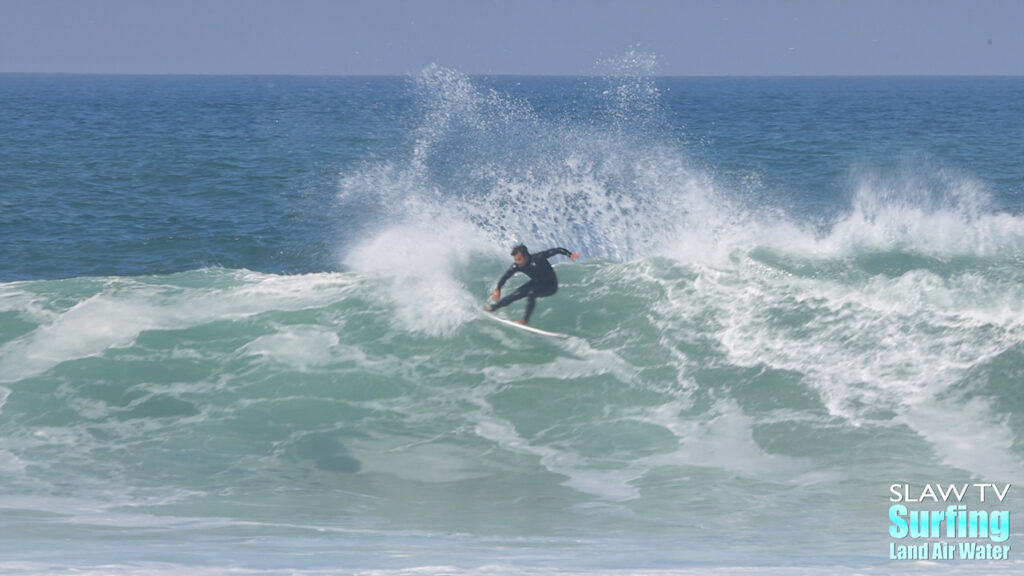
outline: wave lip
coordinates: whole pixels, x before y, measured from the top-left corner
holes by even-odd
[[[876,175],[865,177],[854,194],[848,213],[833,225],[823,245],[834,250],[909,252],[948,257],[960,256],[1005,257],[1019,253],[1024,246],[1024,236],[1021,232],[1019,216],[995,210],[991,195],[981,184],[969,177],[940,170],[933,174],[902,174],[896,177],[883,178]]]

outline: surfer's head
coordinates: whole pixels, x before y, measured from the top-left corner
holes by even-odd
[[[515,246],[512,250],[511,254],[513,257],[517,266],[522,266],[528,263],[530,255],[527,248],[524,244],[520,244]]]

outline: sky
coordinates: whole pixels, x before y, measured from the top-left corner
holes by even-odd
[[[640,54],[647,73],[666,75],[1024,75],[1024,0],[0,0],[0,73],[228,74],[407,75],[433,64],[471,74],[589,75],[609,73],[608,67]]]

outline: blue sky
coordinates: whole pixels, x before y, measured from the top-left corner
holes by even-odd
[[[433,63],[471,74],[597,74],[632,50],[657,56],[653,73],[669,75],[1024,75],[1024,0],[371,0],[0,0],[0,72],[202,74],[409,74]]]

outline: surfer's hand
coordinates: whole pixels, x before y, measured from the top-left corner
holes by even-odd
[[[570,259],[574,261],[579,259],[580,257],[580,253],[576,252],[570,254]]]
[[[493,301],[496,301],[500,299],[501,295],[501,291],[496,289],[492,294],[491,297]]]

